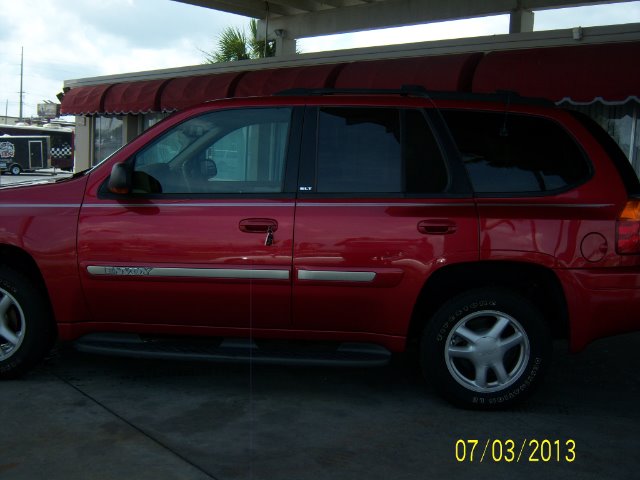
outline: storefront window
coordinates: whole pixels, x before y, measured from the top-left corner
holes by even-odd
[[[142,116],[142,131],[146,130],[168,116],[170,114],[164,113],[149,113]]]
[[[93,165],[99,163],[118,149],[124,144],[123,135],[123,121],[121,117],[107,117],[102,116],[94,118],[93,158]]]
[[[595,103],[590,105],[578,106],[568,104],[564,104],[564,106],[580,111],[588,115],[600,124],[618,144],[633,166],[638,176],[640,177],[640,104],[636,102],[628,102],[622,105],[607,105],[600,103]]]

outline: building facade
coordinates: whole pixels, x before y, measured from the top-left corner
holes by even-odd
[[[486,93],[507,89],[523,96],[546,98],[564,107],[581,110],[599,122],[619,144],[636,170],[640,174],[640,61],[640,24],[520,33],[506,35],[290,56],[73,80],[65,82],[65,96],[62,102],[62,113],[76,115],[76,172],[94,165],[172,112],[206,101],[231,97],[269,95],[291,88],[399,88],[403,85],[420,85],[428,90]]]

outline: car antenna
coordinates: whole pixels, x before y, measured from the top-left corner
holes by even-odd
[[[499,133],[500,137],[509,137],[508,122],[509,110],[511,102],[512,95],[517,95],[517,93],[510,91],[500,91],[500,90],[495,93],[506,95],[506,99],[504,116],[503,123],[500,129]]]

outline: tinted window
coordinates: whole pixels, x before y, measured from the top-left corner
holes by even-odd
[[[629,195],[640,195],[640,182],[633,167],[620,147],[606,131],[592,119],[583,113],[575,111],[570,111],[575,118],[582,123],[601,145],[607,153],[619,172],[622,180]]]
[[[567,132],[554,122],[540,117],[508,113],[453,111],[442,111],[443,115],[454,137],[475,191],[482,193],[544,192],[562,189],[586,180],[590,174],[590,168],[581,150]]]
[[[432,132],[421,111],[413,110],[406,110],[402,112],[403,124],[403,156],[405,163],[406,178],[405,183],[405,192],[410,193],[437,193],[445,191],[448,185],[448,173],[440,150]]]
[[[168,131],[136,156],[134,163],[134,190],[140,193],[244,193],[281,192],[283,188],[284,167],[291,112],[288,108],[268,109],[241,109],[215,112],[190,119]]]
[[[319,111],[317,154],[317,192],[332,193],[436,193],[444,191],[448,183],[447,171],[442,156],[423,113],[417,110],[402,110],[391,108],[324,108]]]

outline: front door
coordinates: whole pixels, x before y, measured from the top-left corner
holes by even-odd
[[[106,188],[106,180],[88,194],[80,214],[78,248],[81,275],[93,322],[236,328],[272,328],[289,326],[290,320],[291,274],[294,207],[293,192],[287,192],[286,175],[292,108],[257,108],[216,111],[192,118],[168,130],[127,159],[133,181],[133,192],[125,195],[113,195]]]

